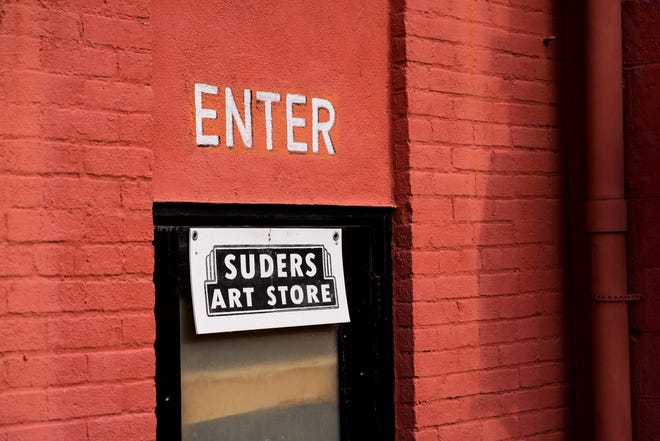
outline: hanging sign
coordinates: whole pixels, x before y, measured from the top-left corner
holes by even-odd
[[[197,334],[348,322],[349,318],[344,280],[340,229],[233,228],[190,228],[190,264],[193,307],[196,330]]]

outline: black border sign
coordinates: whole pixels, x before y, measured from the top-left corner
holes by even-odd
[[[341,229],[269,228],[190,228],[190,268],[192,299],[196,330],[197,334],[349,322],[344,282],[341,234]]]

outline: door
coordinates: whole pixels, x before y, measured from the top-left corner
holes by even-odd
[[[338,440],[394,440],[390,246],[390,214],[388,209],[272,206],[235,206],[167,203],[154,206],[155,238],[156,336],[157,440],[333,441]],[[190,227],[341,228],[346,292],[351,319],[349,323],[199,335],[195,334],[191,304],[188,252]]]

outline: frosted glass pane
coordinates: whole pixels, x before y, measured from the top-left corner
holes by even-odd
[[[338,441],[339,432],[336,329],[335,325],[204,335],[195,335],[191,307],[188,302],[180,300],[181,356],[181,410],[183,441]]]

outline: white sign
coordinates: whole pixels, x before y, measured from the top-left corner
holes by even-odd
[[[343,270],[341,229],[234,228],[190,228],[190,266],[193,309],[197,334],[349,322]]]

